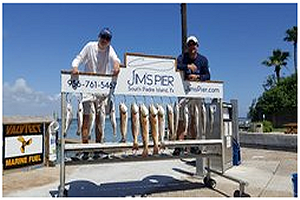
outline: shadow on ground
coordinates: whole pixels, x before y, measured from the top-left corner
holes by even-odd
[[[148,194],[165,192],[185,190],[195,189],[199,189],[205,186],[201,183],[195,183],[188,181],[174,179],[173,177],[167,176],[157,175],[149,176],[139,181],[117,182],[109,183],[97,184],[93,182],[84,180],[73,181],[65,184],[68,189],[67,194],[68,197],[124,197],[147,196]],[[50,191],[51,196],[55,197],[58,193],[58,191]]]

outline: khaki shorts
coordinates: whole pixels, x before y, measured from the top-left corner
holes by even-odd
[[[83,103],[83,111],[84,115],[89,115],[92,111],[92,105],[94,104],[97,113],[100,111],[96,108],[99,108],[102,103],[104,107],[105,105],[105,112],[106,114],[110,113],[111,105],[109,102],[111,100],[106,96],[96,96],[96,99],[95,99],[91,101],[87,101]],[[86,95],[82,98],[87,98],[91,97],[88,95]]]

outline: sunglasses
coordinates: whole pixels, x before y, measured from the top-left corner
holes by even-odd
[[[189,42],[188,45],[188,47],[192,46],[196,46],[194,45],[198,46],[198,44],[194,42]]]
[[[99,38],[106,40],[107,41],[111,41],[111,37],[107,35],[103,35]]]

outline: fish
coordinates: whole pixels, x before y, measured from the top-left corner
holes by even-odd
[[[178,131],[179,122],[180,112],[180,104],[179,104],[176,102],[175,101],[174,108],[174,131],[176,136],[178,135],[177,131]]]
[[[124,142],[125,144],[126,140],[127,130],[128,116],[127,109],[128,111],[127,105],[126,107],[125,103],[121,102],[119,106],[120,116],[120,127],[121,137],[122,137],[120,142]]]
[[[91,135],[93,128],[95,124],[96,114],[96,110],[94,102],[92,102],[91,105],[91,112],[89,116],[89,130],[88,128],[89,132],[89,139],[91,139]]]
[[[202,122],[203,126],[202,132],[203,130],[202,134],[205,139],[206,132],[207,120],[207,116],[206,112],[207,114],[205,103],[203,103],[202,106],[202,120],[203,118]]]
[[[106,111],[105,107],[106,105],[106,100],[101,101],[99,100],[98,100],[97,104],[97,108],[96,111],[99,117],[99,122],[97,126],[96,127],[98,128],[98,132],[100,136],[98,136],[99,137],[98,140],[100,143],[104,143],[105,134],[104,130],[105,130]],[[96,137],[96,142],[97,140],[97,136]]]
[[[114,139],[114,141],[116,140],[117,124],[116,119],[116,115],[115,104],[110,98],[109,102],[110,100],[110,120],[112,127]]]
[[[133,141],[133,146],[132,150],[138,150],[138,137],[140,129],[140,123],[139,112],[139,108],[137,104],[136,103],[132,103],[131,108],[131,126]]]
[[[170,140],[176,140],[176,134],[174,130],[174,114],[172,105],[168,104],[167,107],[167,114],[168,118],[167,119],[168,123],[169,137]]]
[[[195,104],[195,119],[196,133],[196,138],[199,139],[201,134],[200,127],[200,118],[199,113],[200,115],[199,111],[198,106],[199,105]]]
[[[142,157],[147,157],[148,155],[149,149],[148,151],[149,135],[149,112],[145,104],[141,104],[139,108],[140,112],[140,120],[142,133],[143,147]]]
[[[213,132],[214,119],[214,115],[216,111],[216,106],[214,105],[210,105],[209,109],[210,107],[210,134],[214,133]]]
[[[184,107],[184,111],[183,109],[184,113],[184,131],[183,135],[185,135],[185,137],[188,133],[189,118],[189,110],[188,105],[187,103]]]
[[[80,136],[82,132],[83,120],[83,102],[81,101],[80,100],[78,104],[77,115],[77,129],[76,133],[79,137]]]
[[[68,129],[69,130],[71,123],[73,119],[73,111],[72,107],[71,102],[68,102],[66,108],[66,120],[65,124],[66,124],[64,132],[64,138],[67,134]]]
[[[161,143],[160,147],[161,149],[165,149],[165,140],[164,142],[165,134],[165,111],[163,107],[164,106],[158,105],[157,104],[158,116],[158,128],[159,136]]]
[[[150,113],[150,118],[151,134],[154,145],[153,150],[153,155],[159,154],[157,153],[159,152],[158,145],[158,135],[159,137],[158,128],[158,111],[154,105],[152,103],[149,107]]]

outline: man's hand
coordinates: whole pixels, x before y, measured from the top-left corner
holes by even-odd
[[[78,67],[74,67],[73,66],[72,75],[78,75],[79,74]]]
[[[190,74],[190,76],[189,74],[187,78],[189,79],[187,80],[193,81],[198,80],[198,75],[194,74]]]
[[[119,74],[120,70],[120,66],[118,62],[115,62],[114,65],[113,71],[113,75],[116,76]]]
[[[193,64],[188,64],[187,67],[189,69],[193,72],[195,72],[197,70],[197,66],[196,65],[192,63]]]

